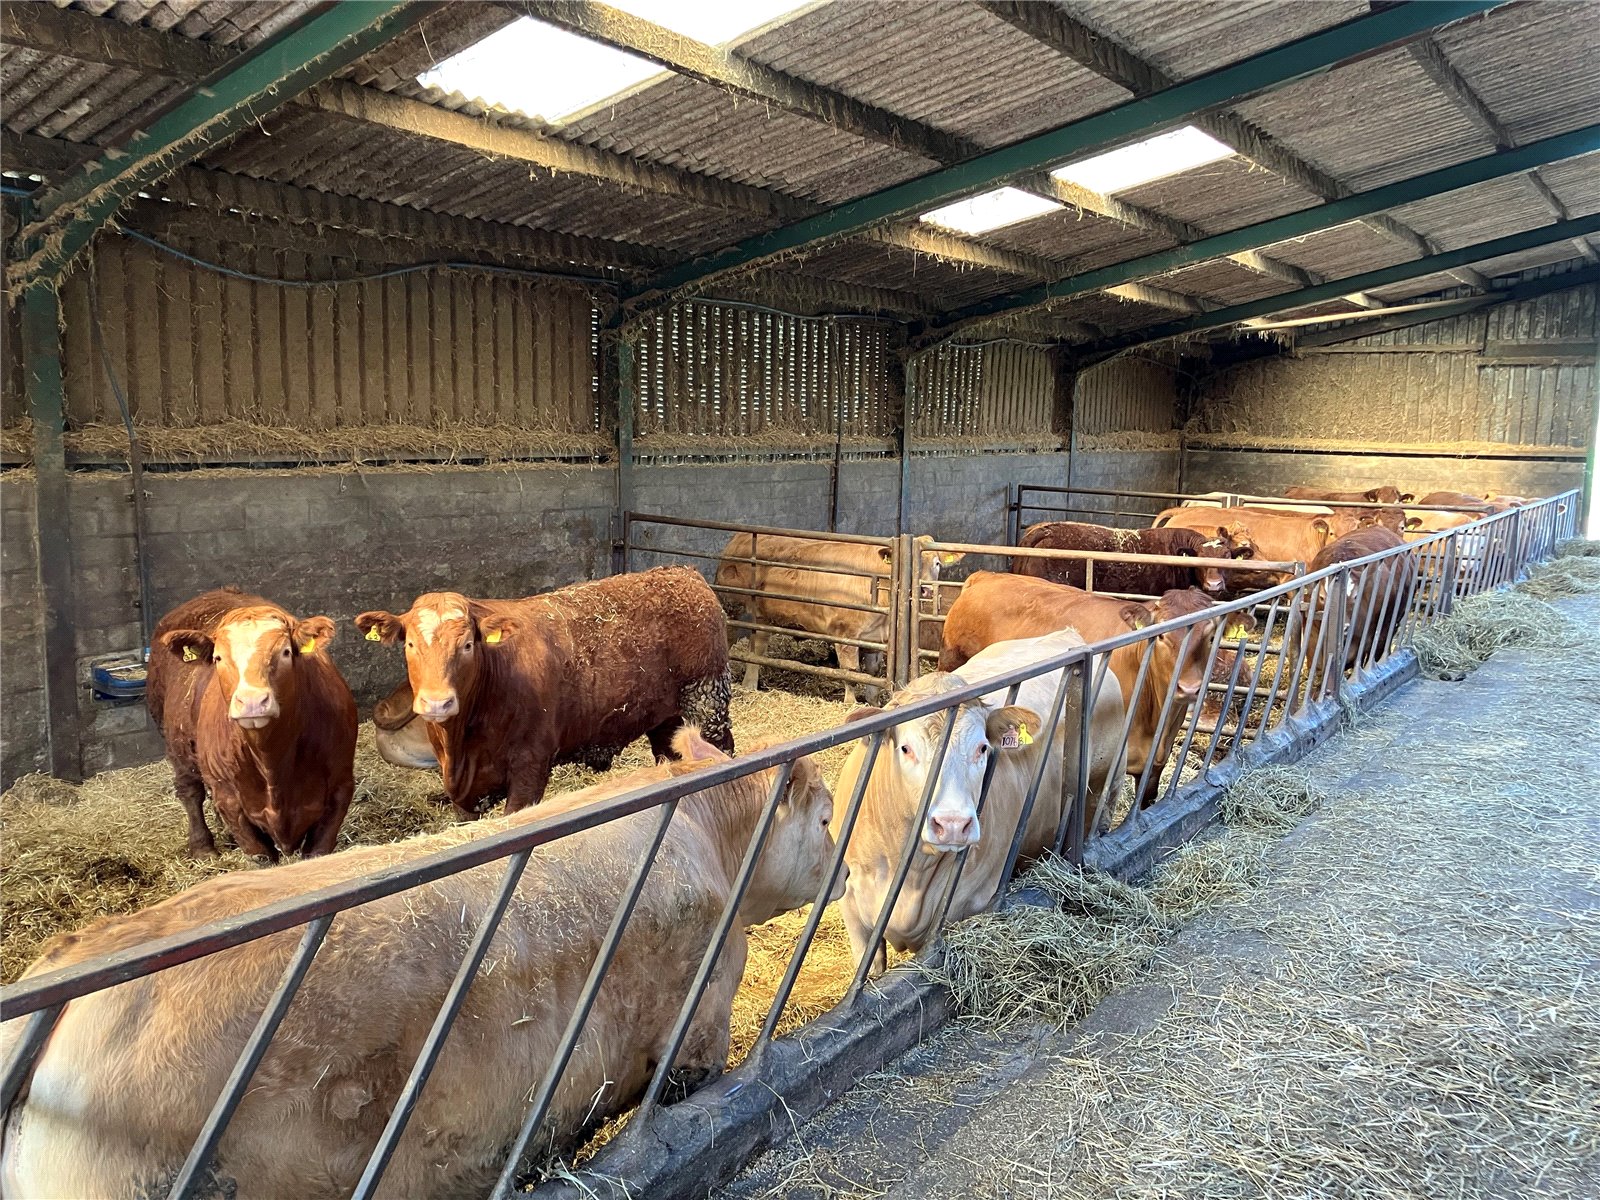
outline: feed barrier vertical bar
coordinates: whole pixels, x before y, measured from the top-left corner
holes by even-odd
[[[652,841],[641,857],[627,888],[621,897],[555,1052],[508,1154],[492,1193],[492,1200],[502,1200],[514,1194],[521,1162],[529,1144],[547,1114],[567,1065],[591,1013],[604,979],[642,892],[679,803],[673,800],[664,805]]]
[[[1090,729],[1093,700],[1091,693],[1091,674],[1082,663],[1073,667],[1073,674],[1080,682],[1080,703],[1076,757],[1078,770],[1072,797],[1063,796],[1062,812],[1052,844],[1054,852],[1059,856],[1066,846],[1068,862],[1081,869],[1083,857],[1090,753]],[[1063,768],[1065,767],[1067,748],[1063,743]],[[1061,782],[1065,783],[1065,773],[1063,769]]]
[[[646,1092],[640,1103],[638,1119],[653,1110],[659,1102],[700,1001],[733,926],[770,832],[776,810],[787,790],[794,768],[794,760],[788,760],[778,768],[768,797],[749,842],[731,893],[717,924]]]
[[[1160,778],[1165,764],[1158,765],[1157,747],[1167,745],[1167,730],[1178,686],[1180,672],[1175,668],[1169,681],[1154,727],[1155,734],[1144,770],[1141,774],[1136,789],[1131,812],[1136,816],[1144,806],[1147,790],[1154,797],[1159,790]],[[1183,637],[1174,658],[1175,664],[1185,661],[1197,627],[1192,624],[1184,629]],[[1151,805],[1155,803],[1157,799],[1151,798]],[[1149,788],[1153,780],[1155,788]]]
[[[1441,575],[1441,587],[1440,606],[1435,609],[1435,614],[1439,616],[1451,615],[1458,592],[1458,561],[1457,531],[1451,530],[1444,539],[1444,558]]]
[[[970,846],[959,852],[956,868],[935,926],[935,936],[939,935],[945,927],[963,873],[969,857]],[[991,750],[985,765],[985,772],[975,810],[981,827],[981,823],[994,774],[998,763],[998,755]],[[1021,684],[1013,684],[1007,691],[1005,707],[1014,705]]]
[[[1330,687],[1337,702],[1343,704],[1346,700],[1345,664],[1348,657],[1348,644],[1354,629],[1354,613],[1359,610],[1362,589],[1357,582],[1352,596],[1353,568],[1341,567],[1329,580],[1333,592],[1331,604],[1335,617],[1331,624],[1332,634],[1324,667],[1324,695]]]
[[[1249,735],[1249,718],[1254,707],[1267,653],[1267,645],[1270,640],[1273,626],[1276,622],[1281,603],[1284,597],[1280,595],[1272,601],[1258,641],[1259,649],[1257,653],[1246,698],[1236,725],[1235,746],[1242,745]]]
[[[275,990],[263,1010],[258,1021],[170,1189],[169,1200],[189,1200],[206,1181],[203,1177],[220,1141],[271,1041],[296,994],[333,921],[333,914],[316,918],[308,925]]]
[[[846,998],[852,1002],[858,997],[882,945],[888,923],[919,847],[922,831],[936,794],[938,781],[955,726],[959,708],[949,709],[943,736],[932,760],[915,821],[909,828],[896,873],[858,964]]]
[[[531,855],[531,849],[521,851],[510,858],[494,902],[479,923],[467,952],[448,991],[387,1123],[352,1195],[354,1200],[371,1200],[435,1064]]]
[[[844,858],[849,839],[854,828],[877,757],[887,735],[884,730],[870,735],[861,768],[853,788],[843,821],[834,832],[836,843],[828,870],[814,900],[801,936],[791,956],[757,1040],[756,1053],[760,1053],[771,1041],[815,935]]]
[[[1218,625],[1214,632],[1202,677],[1202,683],[1188,719],[1184,741],[1163,799],[1169,799],[1178,790],[1188,755],[1197,731],[1207,691],[1206,686],[1213,674],[1222,639],[1223,625]],[[1198,623],[1188,627],[1192,630],[1199,628]],[[1175,669],[1174,676],[1175,681],[1180,673]]]
[[[1411,583],[1405,570],[1408,554],[1402,553],[1383,560],[1387,584],[1381,592],[1381,605],[1376,612],[1372,634],[1367,644],[1364,669],[1369,670],[1389,657],[1402,616],[1409,601],[1408,591]],[[1358,671],[1363,665],[1358,661]]]
[[[1243,669],[1245,655],[1242,646],[1245,639],[1240,639],[1242,647],[1234,652],[1234,663],[1223,695],[1216,722],[1208,740],[1207,752],[1198,773],[1202,778],[1215,761],[1221,742],[1228,712],[1232,706]],[[1208,688],[1203,688],[1196,710],[1202,712],[1209,694]],[[1238,727],[1236,723],[1234,738],[1235,747],[1239,744]],[[1225,620],[1219,627],[1219,635],[1226,627]]]
[[[1151,636],[1142,640],[1144,646],[1131,695],[1124,700],[1124,717],[1121,728],[1119,746],[1125,751],[1131,737],[1132,727],[1137,715],[1138,706],[1143,697],[1148,678],[1148,673],[1157,639]],[[1113,790],[1120,790],[1125,772],[1108,779],[1093,815],[1095,826],[1099,826],[1105,804]],[[1136,807],[1130,811],[1130,819],[1138,814]]]
[[[1042,727],[1039,742],[1043,748],[1025,797],[1000,878],[995,899],[996,906],[1002,903],[1016,867],[1027,828],[1055,743],[1056,730],[1061,723],[1070,674],[1067,668],[1063,667],[1047,719]],[[1061,753],[1065,754],[1065,737]],[[1061,766],[1064,771],[1064,757]]]
[[[10,1111],[31,1073],[35,1060],[47,1041],[65,1005],[58,1005],[37,1010],[30,1014],[0,1080],[0,1114]]]
[[[1295,648],[1291,665],[1292,672],[1285,698],[1288,713],[1299,712],[1302,674],[1306,676],[1309,691],[1311,673],[1314,668],[1318,645],[1325,637],[1326,616],[1323,589],[1319,584],[1305,585],[1306,615],[1301,627],[1299,643]],[[1323,609],[1322,620],[1318,620],[1318,608]],[[1317,627],[1317,637],[1313,639],[1310,632]]]

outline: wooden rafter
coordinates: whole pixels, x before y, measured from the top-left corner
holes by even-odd
[[[1014,27],[1139,98],[1172,87],[1178,81],[1147,60],[1088,27],[1054,5],[1016,0],[980,0],[984,8]],[[1303,158],[1252,123],[1228,110],[1198,117],[1193,123],[1259,166],[1328,201],[1352,195],[1352,188]],[[1424,256],[1438,253],[1439,247],[1409,226],[1383,213],[1362,218],[1362,224]],[[1459,268],[1449,273],[1464,283],[1483,291],[1489,282],[1473,268]]]

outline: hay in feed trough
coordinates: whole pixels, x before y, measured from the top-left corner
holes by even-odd
[[[1600,591],[1600,558],[1585,554],[1561,556],[1533,568],[1526,579],[1516,589],[1537,599],[1546,600]]]
[[[1510,648],[1557,649],[1573,645],[1579,639],[1594,636],[1546,602],[1514,589],[1482,593],[1457,601],[1450,616],[1416,631],[1413,641],[1424,674],[1434,679],[1459,679],[1474,670],[1498,650]]]

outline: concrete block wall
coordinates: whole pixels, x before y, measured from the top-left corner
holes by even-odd
[[[300,615],[327,614],[340,628],[330,651],[365,708],[404,677],[400,653],[359,638],[350,619],[368,609],[404,610],[420,592],[453,589],[480,596],[523,595],[609,574],[615,474],[612,468],[553,466],[512,469],[246,471],[153,473],[146,476],[149,563],[154,617],[204,590],[229,583],[260,593]],[[71,534],[84,770],[89,773],[159,758],[162,749],[141,705],[118,707],[94,699],[87,688],[87,659],[137,648],[140,640],[133,508],[127,475],[86,471],[72,476],[68,522]],[[33,481],[16,472],[0,475],[0,587],[4,592],[4,619],[0,626],[0,709],[4,723],[0,784],[43,766],[45,737],[41,624],[33,538]],[[641,465],[635,471],[635,510],[741,523],[826,530],[829,506],[828,462]],[[916,455],[911,463],[911,529],[949,540],[1004,542],[1008,484],[1066,482],[1066,455],[1058,454]],[[901,464],[889,458],[842,462],[838,529],[846,533],[894,534]],[[1175,485],[1175,458],[1150,451],[1081,455],[1074,481],[1166,489]],[[639,533],[650,544],[717,553],[726,533],[654,528]],[[631,565],[643,569],[669,559],[641,553]],[[709,576],[715,562],[697,562]]]

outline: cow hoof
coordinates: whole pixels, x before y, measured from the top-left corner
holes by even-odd
[[[219,853],[213,841],[202,842],[189,842],[186,848],[186,857],[194,859],[218,858]]]

